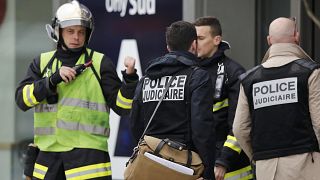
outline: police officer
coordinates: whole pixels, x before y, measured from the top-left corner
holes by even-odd
[[[131,104],[138,78],[134,68],[135,61],[132,57],[125,60],[126,70],[122,72],[124,81],[121,82],[110,59],[103,54],[86,47],[94,28],[92,15],[89,9],[77,1],[72,1],[59,7],[51,26],[47,25],[48,34],[57,44],[57,48],[53,51],[43,53],[36,57],[30,65],[26,75],[16,90],[16,104],[24,111],[34,108],[34,143],[40,150],[35,162],[33,172],[25,172],[26,175],[31,176],[35,179],[111,179],[111,167],[107,141],[110,133],[109,124],[109,113],[111,108],[120,115],[129,114],[131,108]]]
[[[281,180],[285,179],[296,180],[306,179],[311,180],[319,179],[320,175],[320,155],[319,151],[320,129],[320,96],[319,92],[320,86],[320,65],[312,60],[299,46],[299,34],[294,20],[280,17],[274,20],[269,27],[269,34],[267,40],[270,47],[263,61],[264,63],[255,67],[242,76],[240,94],[234,122],[234,133],[237,138],[239,143],[248,156],[256,162],[256,175],[258,180]]]
[[[208,73],[202,69],[196,68],[191,68],[196,64],[197,38],[195,27],[190,23],[182,21],[172,23],[167,29],[166,34],[167,46],[169,53],[152,61],[151,65],[146,70],[146,74],[139,82],[133,102],[133,107],[131,117],[131,129],[135,139],[138,141],[144,130],[145,126],[148,122],[158,102],[161,97],[164,86],[172,76],[176,76],[170,87],[164,99],[146,132],[147,135],[162,139],[168,138],[175,141],[185,144],[192,150],[199,154],[205,168],[202,178],[209,179],[214,179],[213,171],[215,148],[214,120],[213,122],[211,110],[212,104],[212,96],[211,81]]]
[[[194,23],[196,27],[198,38],[198,56],[200,59],[200,65],[209,72],[213,83],[214,93],[213,95],[214,99],[214,104],[212,109],[215,123],[216,121],[217,146],[215,168],[215,176],[217,180],[230,179],[238,180],[239,179],[243,180],[252,179],[252,173],[249,160],[241,149],[236,139],[233,135],[232,128],[233,120],[237,104],[239,89],[239,83],[238,76],[245,72],[244,68],[239,64],[225,55],[224,51],[230,49],[229,43],[222,41],[222,32],[220,23],[217,18],[208,16],[199,18]]]

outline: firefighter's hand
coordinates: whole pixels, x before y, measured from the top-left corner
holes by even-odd
[[[59,73],[64,82],[68,83],[69,82],[70,82],[76,78],[76,72],[73,68],[65,66],[63,66],[59,69]]]
[[[224,177],[226,172],[226,168],[222,166],[218,165],[217,164],[214,168],[214,171],[216,180],[224,180]]]
[[[126,74],[129,74],[127,75],[135,73],[135,68],[134,70],[135,66],[135,61],[136,61],[133,57],[127,56],[126,58],[125,56],[124,65],[127,69],[126,70]]]

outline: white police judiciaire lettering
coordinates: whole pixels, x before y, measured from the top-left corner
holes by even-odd
[[[152,15],[156,13],[156,0],[111,0],[105,0],[105,5],[107,12],[111,13],[114,12],[120,12],[120,17],[124,17],[126,14],[128,8],[130,10],[128,11],[129,15]],[[130,9],[128,7],[130,4],[131,8]],[[128,1],[129,1],[129,5],[128,2]]]
[[[254,109],[270,106],[283,104],[292,103],[298,102],[297,85],[297,77],[294,77],[290,78],[286,78],[261,82],[253,84],[253,89],[252,93],[253,97]]]
[[[165,76],[159,79],[152,80],[146,77],[144,80],[144,82],[142,90],[142,97],[143,103],[153,101],[159,101],[162,95],[165,88],[171,77],[172,76]],[[179,75],[181,76],[176,76],[172,83],[171,83],[170,87],[165,96],[163,100],[170,101],[175,101],[184,100],[184,89],[186,81],[187,76],[185,75]]]

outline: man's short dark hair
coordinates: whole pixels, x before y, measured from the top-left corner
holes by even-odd
[[[211,34],[213,37],[219,35],[221,36],[222,34],[221,26],[219,20],[215,17],[211,16],[207,16],[205,17],[201,17],[197,19],[196,20],[194,23],[195,26],[210,26],[211,30]]]
[[[167,26],[166,35],[166,42],[171,51],[179,51],[177,50],[184,51],[188,51],[191,46],[192,42],[195,40],[197,40],[197,35],[196,30],[194,25],[188,22],[182,21],[178,21],[173,23],[168,27]]]

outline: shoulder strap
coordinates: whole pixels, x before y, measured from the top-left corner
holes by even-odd
[[[264,67],[261,65],[262,64],[258,65],[247,71],[239,76],[240,81],[242,81],[250,74],[258,69]]]
[[[154,111],[151,116],[147,125],[139,140],[138,146],[139,145],[141,141],[142,141],[147,129],[148,129],[149,126],[152,121],[155,114],[162,101],[163,101],[164,97],[168,90],[171,84],[175,78],[175,76],[172,76],[168,83],[166,85],[165,90],[164,90],[162,95],[159,101],[156,106]]]
[[[313,70],[317,68],[319,68],[320,64],[315,62],[312,60],[303,59],[300,59],[293,61],[298,64],[311,70]]]
[[[92,63],[91,68],[93,72],[101,87],[102,87],[101,84],[101,80],[95,68],[94,69],[94,65]],[[92,60],[93,55],[94,51],[94,50],[91,49],[90,55],[89,56],[86,50],[85,53],[85,57],[86,55],[85,62],[91,61],[89,60]]]

